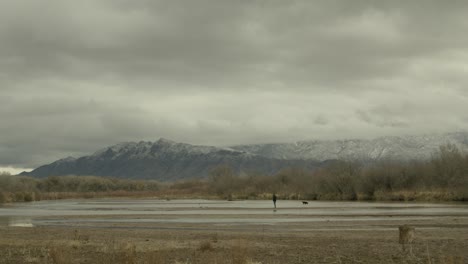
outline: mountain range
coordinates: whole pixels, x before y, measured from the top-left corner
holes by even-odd
[[[84,175],[109,176],[123,178],[148,179],[154,179],[162,181],[172,181],[189,178],[202,178],[207,176],[216,166],[230,166],[236,174],[248,173],[273,174],[284,168],[291,167],[297,167],[311,170],[319,166],[322,162],[298,159],[279,159],[266,157],[228,148],[221,148],[209,146],[201,146],[179,143],[165,139],[160,139],[155,142],[131,142],[118,144],[98,151],[91,155],[78,158],[68,157],[40,167],[30,172],[25,172],[21,174],[39,177],[66,175]]]
[[[165,139],[160,139],[155,142],[132,142],[122,143],[99,150],[91,155],[78,158],[68,157],[40,167],[30,172],[23,172],[22,175],[28,175],[38,177],[44,177],[56,175],[88,175],[143,179],[154,179],[162,181],[173,181],[181,179],[206,177],[217,166],[226,165],[232,168],[236,174],[246,173],[273,174],[284,168],[293,167],[313,170],[327,163],[327,161],[339,159],[364,162],[372,162],[382,160],[406,161],[411,160],[427,160],[436,152],[441,145],[454,144],[463,152],[468,152],[468,133],[464,132],[416,136],[388,137],[382,137],[370,140],[358,139],[321,141],[317,140],[288,143],[241,145],[226,147],[203,146],[180,143]]]
[[[419,160],[429,160],[441,145],[454,144],[463,152],[468,152],[468,132],[451,133],[411,136],[394,136],[382,137],[370,140],[360,139],[336,140],[324,140],[302,141],[291,143],[242,145],[231,147],[233,149],[271,158],[282,159],[309,159],[319,161],[334,159],[357,161],[367,161],[390,160],[400,161]]]

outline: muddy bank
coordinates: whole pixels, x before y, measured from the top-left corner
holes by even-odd
[[[41,202],[0,208],[0,263],[258,263],[464,263],[468,263],[468,213],[466,204],[314,202],[304,205],[296,201],[279,201],[277,211],[272,209],[271,201],[238,201],[234,202],[199,200],[147,200],[101,199],[97,200],[77,200]],[[398,226],[406,224],[415,226],[416,234],[412,254],[403,251],[398,241]]]
[[[75,225],[59,226],[19,227],[0,227],[0,263],[194,263],[424,263],[428,263],[429,258],[434,263],[468,263],[468,222],[466,218],[447,218],[437,220],[380,222],[377,229],[374,221],[325,222],[279,223],[268,225],[239,224],[235,225],[216,225],[204,223],[159,223],[150,222],[137,224],[133,223],[117,222],[102,227],[80,223]],[[398,225],[405,223],[416,227],[416,238],[414,242],[412,255],[403,252],[398,242]],[[105,262],[112,258],[113,262]]]

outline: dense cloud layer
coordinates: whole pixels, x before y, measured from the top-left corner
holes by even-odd
[[[225,145],[243,143],[284,142],[308,139],[365,138],[392,135],[468,130],[468,38],[468,4],[463,1],[324,1],[144,1],[108,0],[66,1],[62,0],[28,1],[5,0],[0,3],[0,166],[33,167],[68,155],[79,156],[121,141],[155,140],[160,137],[197,144]]]

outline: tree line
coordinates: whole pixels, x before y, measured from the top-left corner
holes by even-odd
[[[162,183],[151,180],[134,180],[87,176],[58,176],[41,179],[16,176],[0,175],[0,202],[23,201],[83,197],[122,196],[154,196],[162,198],[196,198],[249,199],[269,199],[274,192],[281,199],[320,200],[352,200],[409,201],[413,200],[428,201],[468,201],[468,154],[462,153],[455,145],[449,144],[440,147],[430,160],[401,162],[391,160],[369,163],[335,160],[314,171],[309,171],[299,168],[286,168],[271,176],[252,172],[237,174],[227,164],[214,168],[206,179],[195,179],[169,183]]]
[[[144,194],[154,193],[159,190],[161,185],[159,182],[151,180],[139,180],[121,179],[92,176],[53,176],[42,179],[22,176],[12,176],[7,173],[0,173],[0,203],[23,201],[31,201],[68,198],[86,198],[110,196],[130,196],[137,193]]]
[[[468,201],[468,155],[461,153],[455,145],[449,144],[440,147],[429,161],[412,161],[404,162],[388,160],[370,163],[345,161],[341,160],[331,161],[323,167],[311,172],[295,168],[287,168],[282,170],[274,176],[250,175],[240,176],[235,174],[226,166],[215,169],[210,175],[209,182],[212,191],[223,198],[266,198],[272,193],[276,193],[283,199],[324,200],[387,200],[402,201],[419,200],[450,201]]]

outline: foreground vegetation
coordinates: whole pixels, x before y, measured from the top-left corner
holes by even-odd
[[[344,200],[443,201],[468,201],[468,155],[462,153],[453,145],[442,146],[430,161],[416,161],[403,163],[394,161],[385,161],[377,163],[367,164],[343,161],[332,161],[322,168],[312,172],[296,168],[287,168],[272,176],[260,175],[254,172],[237,175],[228,165],[215,168],[207,179],[188,180],[174,183],[161,183],[149,180],[134,180],[87,176],[76,176],[50,177],[43,179],[16,176],[0,175],[0,202],[29,201],[51,199],[126,196],[142,197],[155,196],[165,198],[212,198],[235,199],[270,199],[273,192],[281,199],[320,200]]]
[[[0,226],[0,263],[49,263],[62,264],[85,263],[143,264],[262,264],[303,263],[370,263],[442,264],[457,264],[468,263],[468,247],[466,220],[462,218],[447,218],[445,225],[450,228],[417,229],[416,239],[412,246],[412,253],[403,250],[398,241],[398,225],[408,221],[386,222],[390,229],[360,229],[365,226],[374,225],[375,221],[357,223],[354,230],[340,230],[343,224],[349,225],[349,222],[310,222],[267,225],[261,228],[257,225],[251,225],[215,227],[211,224],[194,224],[188,229],[182,225],[167,223],[161,229],[161,223],[147,224],[138,227],[119,224],[117,228],[99,227],[88,228],[72,227],[38,227],[28,228],[12,227],[4,228]],[[437,226],[438,219],[428,224]],[[320,228],[335,228],[332,232]]]

